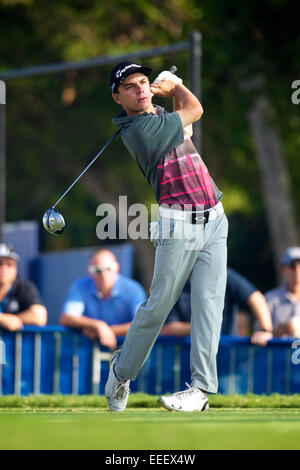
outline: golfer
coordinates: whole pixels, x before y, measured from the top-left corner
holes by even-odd
[[[159,207],[159,225],[153,278],[148,299],[139,306],[121,349],[113,353],[105,393],[109,408],[113,411],[123,411],[127,404],[130,380],[134,380],[150,352],[166,318],[179,297],[187,279],[191,281],[191,350],[190,354],[191,384],[187,389],[159,399],[159,403],[169,411],[203,411],[208,409],[207,394],[217,394],[216,356],[219,340],[226,283],[227,245],[228,224],[221,201],[222,195],[212,179],[202,159],[191,141],[188,128],[201,117],[203,111],[200,102],[182,83],[181,79],[165,71],[160,80],[150,84],[148,78],[153,70],[133,62],[122,62],[111,71],[110,84],[113,98],[124,110],[112,121],[121,128],[122,140],[147,180],[153,187]],[[161,107],[152,104],[152,94],[165,98],[173,98],[173,112],[168,113]]]

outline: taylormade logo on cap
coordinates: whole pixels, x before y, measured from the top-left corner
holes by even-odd
[[[147,76],[151,75],[152,69],[149,67],[143,66],[139,64],[127,61],[117,64],[119,65],[115,66],[111,72],[110,79],[110,86],[113,94],[117,91],[118,87],[122,81],[130,75],[139,72]]]
[[[123,73],[127,71],[126,70],[131,68],[133,67],[137,68],[141,68],[141,65],[136,64],[132,64],[127,66],[122,69],[121,69],[116,72],[116,76],[117,78],[121,78]]]

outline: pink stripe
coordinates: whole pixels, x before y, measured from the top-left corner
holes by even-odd
[[[205,189],[210,189],[206,186],[204,187],[196,188],[192,190],[188,191],[175,194],[173,194],[159,198],[162,200],[167,198],[176,197],[181,195],[188,194],[199,191]]]
[[[175,180],[182,179],[186,177],[191,176],[199,173],[197,172],[191,172],[193,173],[186,174],[176,177],[172,178],[168,180],[162,181],[160,183],[161,185],[171,182]]]
[[[188,154],[182,157],[177,158],[172,160],[170,160],[164,163],[164,165],[157,165],[157,168],[163,168],[167,166],[171,163],[178,162],[178,161],[186,159],[193,160],[193,157],[196,157],[200,159],[200,157],[198,153],[193,153],[195,154]]]
[[[186,156],[182,156],[184,157],[177,158],[173,160],[170,160],[165,163],[163,164],[165,165],[157,165],[157,168],[165,168],[163,167],[168,166],[168,164],[180,161],[181,160],[186,159]]]

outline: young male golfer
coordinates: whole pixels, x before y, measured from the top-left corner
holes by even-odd
[[[191,384],[187,390],[159,398],[159,403],[169,411],[203,411],[208,408],[207,394],[215,394],[217,390],[216,356],[218,347],[226,283],[227,243],[228,224],[221,201],[222,195],[211,178],[205,165],[185,129],[200,118],[203,112],[202,107],[198,100],[182,83],[180,79],[172,74],[164,73],[167,78],[150,84],[148,78],[152,69],[133,62],[122,62],[112,69],[110,80],[113,99],[124,109],[113,121],[121,130],[122,141],[135,159],[146,179],[153,187],[159,207],[159,234],[157,243],[153,278],[148,299],[139,306],[121,349],[113,354],[105,394],[110,410],[123,411],[127,404],[130,380],[134,380],[150,352],[169,312],[177,300],[188,278],[191,283],[191,350],[190,354]],[[152,94],[165,98],[173,97],[174,111],[169,113],[162,108],[152,104]]]

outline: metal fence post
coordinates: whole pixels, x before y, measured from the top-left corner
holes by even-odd
[[[190,35],[190,61],[189,65],[190,83],[190,88],[193,94],[200,100],[201,98],[201,57],[202,53],[201,44],[202,36],[199,31],[193,31]],[[193,124],[193,135],[192,139],[195,146],[201,155],[201,137],[202,139],[201,130],[201,120]]]
[[[99,394],[99,388],[101,380],[101,362],[104,361],[109,362],[111,358],[112,354],[109,352],[105,352],[100,350],[98,345],[95,341],[93,348],[92,365],[92,394]]]

